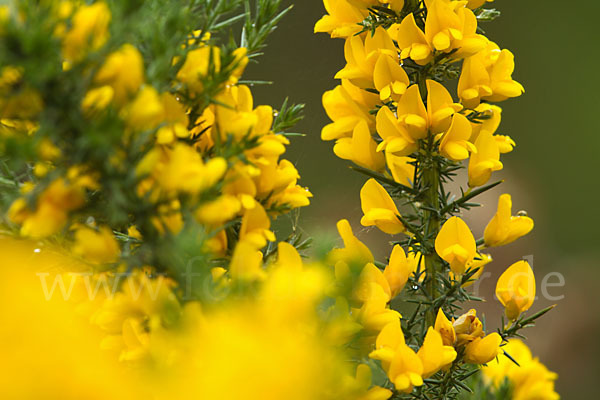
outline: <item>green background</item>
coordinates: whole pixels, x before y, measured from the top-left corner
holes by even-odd
[[[600,137],[598,127],[600,83],[597,20],[600,4],[595,2],[533,1],[511,1],[499,0],[492,4],[504,13],[500,19],[481,25],[488,37],[515,54],[516,68],[513,77],[525,86],[526,92],[522,97],[501,103],[504,117],[498,133],[510,135],[517,143],[515,150],[502,158],[505,168],[494,176],[507,182],[479,200],[486,205],[465,216],[476,237],[480,237],[489,218],[494,214],[498,195],[511,192],[513,199],[513,213],[525,208],[537,225],[531,234],[515,243],[493,251],[494,261],[487,269],[492,276],[483,280],[479,292],[488,302],[476,304],[478,311],[486,315],[488,330],[496,329],[502,309],[493,298],[495,279],[506,267],[523,257],[533,260],[540,298],[531,309],[538,310],[549,304],[557,304],[556,308],[544,317],[535,328],[525,331],[531,349],[550,369],[559,373],[557,389],[564,399],[588,399],[597,392],[597,378],[600,374],[600,296],[598,261],[600,252],[597,229],[600,225],[599,205]],[[371,246],[379,259],[384,260],[390,250],[389,237],[374,230],[361,227],[359,191],[366,178],[348,169],[349,163],[333,156],[331,142],[320,141],[320,129],[329,122],[321,104],[321,94],[337,85],[332,76],[344,65],[343,40],[330,38],[324,34],[313,35],[313,25],[325,12],[320,0],[299,0],[272,37],[259,65],[249,66],[246,78],[274,81],[274,85],[254,87],[255,104],[279,105],[286,96],[294,102],[306,104],[305,118],[296,129],[306,137],[294,138],[286,157],[295,163],[302,176],[301,184],[309,187],[315,196],[311,206],[302,210],[301,226],[311,235],[322,237],[324,233],[335,234],[335,222],[343,217],[349,219],[357,235]],[[564,299],[546,300],[540,288],[543,279],[549,272],[558,272],[564,276],[565,287],[550,287],[547,293]],[[560,279],[553,275],[548,282],[555,283]],[[459,182],[465,184],[465,178],[459,176]]]

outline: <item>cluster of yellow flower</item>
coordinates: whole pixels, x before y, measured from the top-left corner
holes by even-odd
[[[74,1],[48,2],[54,29],[52,33],[61,43],[64,74],[80,72],[82,81],[87,82],[80,103],[79,117],[89,126],[95,126],[116,113],[121,129],[106,169],[99,169],[83,160],[74,166],[68,143],[50,140],[42,131],[37,142],[40,161],[34,166],[35,180],[22,183],[22,196],[15,200],[8,214],[11,221],[21,226],[20,233],[25,236],[43,238],[58,233],[65,227],[74,230],[74,250],[86,260],[104,264],[118,261],[119,247],[111,232],[119,227],[82,223],[90,220],[85,212],[87,199],[107,189],[103,185],[109,168],[126,175],[125,167],[132,167],[133,148],[142,141],[147,147],[135,163],[133,181],[139,201],[151,203],[155,208],[151,228],[161,233],[179,234],[185,222],[181,203],[185,197],[187,210],[212,236],[205,246],[216,255],[225,256],[228,252],[227,236],[223,226],[241,217],[239,239],[259,249],[275,238],[270,229],[270,218],[287,210],[308,205],[311,193],[297,184],[299,175],[293,164],[280,158],[289,142],[285,135],[273,133],[274,111],[270,106],[254,107],[252,94],[248,86],[237,84],[248,62],[247,51],[243,46],[225,56],[220,48],[210,43],[210,32],[194,31],[181,46],[182,56],[173,57],[174,79],[161,91],[145,79],[144,57],[133,43],[124,43],[112,52],[105,48],[110,36],[111,11],[107,3],[99,1],[89,5]],[[43,105],[42,97],[33,89],[23,90],[17,87],[25,81],[20,67],[4,66],[1,79],[2,125],[4,130],[36,136]],[[134,220],[129,235],[141,240],[148,228]],[[214,85],[214,74],[224,74],[226,79],[210,92],[213,98],[206,104],[208,82]],[[15,18],[15,23],[28,24]]]
[[[446,398],[447,389],[443,381],[462,374],[455,371],[464,363],[487,364],[507,349],[507,339],[523,326],[520,316],[531,307],[535,294],[535,281],[532,269],[526,261],[519,261],[507,269],[497,282],[496,295],[505,308],[507,317],[513,324],[486,335],[474,309],[448,321],[445,311],[453,316],[460,302],[472,299],[463,289],[475,281],[492,258],[480,250],[508,244],[533,230],[533,220],[525,215],[511,216],[512,203],[510,194],[500,195],[497,212],[486,228],[482,239],[476,240],[467,224],[456,214],[472,206],[468,200],[498,184],[487,185],[493,172],[503,168],[499,155],[512,151],[515,143],[510,137],[496,134],[501,118],[501,108],[491,103],[522,95],[524,88],[512,78],[515,63],[512,53],[478,33],[478,17],[483,14],[485,1],[428,0],[424,1],[344,0],[323,0],[327,14],[315,26],[315,32],[325,32],[345,40],[344,50],[346,65],[335,76],[342,84],[323,95],[323,105],[332,122],[322,129],[322,140],[335,140],[334,151],[337,156],[355,163],[359,171],[371,177],[360,190],[363,226],[375,226],[389,235],[405,234],[407,238],[396,241],[384,272],[372,264],[372,256],[362,259],[361,290],[358,297],[364,304],[357,314],[371,317],[360,322],[377,333],[375,349],[368,355],[379,361],[397,390],[409,393],[438,371],[446,371],[428,393]],[[398,313],[391,308],[391,303],[408,281],[410,288],[407,296],[428,310],[414,312],[403,333]],[[453,202],[444,186],[468,158],[468,190]],[[458,77],[457,102],[443,82]],[[551,385],[541,397],[528,394],[518,398],[556,398]],[[348,247],[347,222],[341,221],[338,227]],[[355,246],[355,253],[370,254],[365,246]],[[407,212],[400,212],[394,199],[401,201]],[[414,320],[421,318],[425,323],[419,327],[415,326]],[[526,393],[535,379],[531,376]]]

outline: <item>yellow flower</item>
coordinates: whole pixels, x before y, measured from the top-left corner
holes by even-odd
[[[375,118],[370,114],[370,110],[374,109],[379,100],[379,96],[361,89],[352,84],[347,79],[343,79],[341,84],[332,90],[323,93],[322,102],[325,110],[328,116],[333,122],[322,128],[321,135],[322,140],[332,140],[344,137],[351,137],[354,129],[359,122],[363,119],[367,124],[371,132],[375,127]]]
[[[97,230],[87,227],[82,226],[77,229],[75,233],[75,242],[73,248],[73,252],[83,258],[87,261],[96,264],[105,264],[114,263],[119,258],[120,252],[120,248],[111,231],[108,227],[102,227]]]
[[[125,44],[118,50],[108,55],[105,61],[96,74],[94,78],[94,84],[101,86],[111,86],[114,92],[114,99],[117,106],[123,106],[131,96],[135,94],[144,81],[144,69],[142,56],[138,50],[130,44]]]
[[[451,95],[442,84],[432,80],[427,80],[426,83],[428,92],[427,103],[428,120],[431,132],[435,134],[446,131],[450,127],[452,119],[452,115],[462,110],[463,106],[454,102]]]
[[[512,321],[516,320],[521,313],[528,310],[531,306],[535,298],[536,287],[535,286],[535,277],[533,271],[530,266],[526,261],[522,260],[517,262],[512,265],[499,277],[496,287],[496,296],[505,308],[507,316]]]
[[[462,274],[465,272],[467,263],[473,260],[476,254],[476,242],[469,228],[463,220],[455,216],[445,222],[435,240],[435,248],[438,255],[444,260],[449,263],[452,271],[456,274]]]
[[[478,364],[485,364],[493,360],[499,353],[502,340],[501,336],[496,331],[482,338],[477,338],[465,346],[465,360],[467,363]]]
[[[407,282],[410,275],[415,272],[415,264],[410,262],[401,246],[399,245],[395,245],[390,256],[389,263],[384,270],[383,274],[389,285],[391,292],[391,296],[392,298],[396,296],[400,293]]]
[[[378,59],[374,68],[373,77],[375,88],[380,92],[380,101],[385,101],[390,98],[395,101],[398,101],[405,92],[410,83],[408,76],[404,70],[399,64],[397,58],[393,58],[386,54],[381,54]]]
[[[181,203],[176,199],[168,203],[159,204],[157,216],[152,218],[151,222],[155,228],[161,235],[167,232],[175,234],[179,233],[183,227],[184,223],[181,213]]]
[[[466,313],[465,313],[452,323],[456,337],[456,346],[461,346],[484,336],[483,325],[476,315],[476,309],[471,309]]]
[[[103,303],[92,315],[90,319],[92,323],[102,330],[106,335],[99,345],[102,349],[115,354],[120,361],[135,361],[151,355],[150,338],[157,331],[164,327],[163,323],[178,315],[181,306],[172,290],[174,286],[174,282],[162,276],[152,278],[144,271],[137,270],[121,283],[120,291],[106,298]]]
[[[364,215],[361,220],[362,226],[376,226],[381,230],[386,233],[394,235],[404,231],[404,226],[399,219],[400,214],[394,202],[383,186],[374,179],[370,178],[364,185],[360,192],[361,206]]]
[[[462,58],[475,54],[484,48],[487,43],[487,39],[483,36],[476,33],[477,27],[477,21],[475,16],[472,11],[464,7],[464,3],[451,2],[450,0],[431,0],[428,5],[428,12],[425,24],[425,35],[430,45],[436,50],[448,53],[456,49],[457,51],[452,54],[452,58]]]
[[[68,181],[63,178],[59,178],[48,185],[48,186],[40,195],[37,200],[35,211],[31,212],[23,208],[25,203],[18,201],[17,205],[14,205],[15,209],[11,209],[10,215],[15,216],[19,216],[17,222],[22,221],[21,234],[25,236],[36,237],[44,237],[52,235],[62,228],[63,228],[67,221],[69,212],[81,207],[85,201],[85,197],[84,186],[80,184],[74,179]]]
[[[468,171],[469,181],[468,183],[470,187],[484,186],[487,183],[491,176],[492,172],[503,169],[503,165],[500,161],[500,154],[498,142],[494,138],[491,132],[486,130],[481,132],[478,136],[474,144],[477,149],[470,157]]]
[[[202,204],[198,209],[195,214],[197,221],[211,227],[217,227],[234,218],[241,211],[241,202],[235,196],[229,195],[222,195],[214,200]]]
[[[227,83],[231,85],[235,85],[239,80],[243,74],[244,71],[249,62],[247,54],[247,48],[241,47],[236,49],[231,53],[234,58],[232,63],[235,67],[231,74]]]
[[[306,188],[299,186],[294,183],[289,186],[278,194],[273,196],[268,204],[274,204],[296,208],[308,206],[310,203],[309,197],[310,198],[314,195]]]
[[[217,101],[223,104],[216,107],[216,115],[217,129],[213,130],[213,134],[218,133],[222,142],[226,141],[231,134],[237,141],[247,136],[258,136],[267,134],[271,130],[273,119],[273,109],[269,106],[259,106],[254,109],[254,102],[250,88],[245,85],[236,85],[229,88],[218,96]]]
[[[348,79],[355,85],[362,88],[368,88],[373,87],[373,77],[376,64],[381,55],[385,55],[391,58],[393,62],[397,62],[398,58],[398,52],[391,37],[385,29],[378,27],[375,31],[373,35],[367,35],[364,40],[359,36],[353,36],[347,39],[345,44],[344,51],[347,65],[335,75],[335,79]]]
[[[354,236],[352,229],[348,221],[343,219],[337,222],[337,228],[344,244],[344,248],[340,249],[333,249],[329,254],[329,258],[331,263],[335,264],[340,261],[343,261],[347,263],[355,263],[362,266],[363,265],[374,262],[374,258],[369,248]]]
[[[98,88],[92,89],[87,92],[82,101],[81,107],[85,115],[89,117],[94,115],[99,112],[107,108],[113,100],[114,96],[114,91],[112,87],[107,85],[105,85]]]
[[[371,284],[378,284],[384,291],[388,301],[392,298],[392,293],[389,282],[382,271],[372,263],[367,263],[362,270],[359,277],[357,286],[354,292],[354,297],[358,300],[362,302],[368,301],[369,297],[371,294]]]
[[[376,119],[376,127],[379,134],[383,140],[377,147],[378,152],[385,149],[386,155],[391,154],[399,156],[405,156],[410,154],[417,149],[417,142],[409,133],[405,126],[400,124],[396,117],[388,107],[384,106],[378,111]]]
[[[423,378],[427,378],[434,374],[441,369],[445,368],[451,364],[456,358],[457,354],[454,348],[450,345],[444,345],[441,334],[432,327],[429,327],[424,340],[423,344],[417,353],[423,364]]]
[[[406,393],[410,393],[413,389],[414,386],[419,386],[423,385],[423,381],[422,377],[423,373],[423,366],[421,360],[413,350],[407,344],[402,344],[396,349],[394,357],[391,361],[388,373],[388,377],[394,384],[395,388],[399,391]]]
[[[383,369],[387,372],[389,371],[390,364],[394,357],[397,348],[405,344],[405,339],[401,328],[400,319],[394,319],[383,327],[377,336],[374,350],[369,355],[369,357],[381,361]]]
[[[366,10],[361,10],[356,7],[352,6],[348,0],[322,0],[328,15],[322,17],[316,24],[314,28],[314,33],[323,32],[330,33],[332,38],[346,38],[358,33],[362,28],[357,24],[363,21],[367,14]]]
[[[62,49],[64,58],[69,61],[77,61],[85,56],[86,52],[90,50],[96,50],[103,46],[108,39],[108,28],[111,18],[110,11],[106,3],[100,1],[90,5],[84,5],[78,8],[72,19],[72,28],[64,35]]]
[[[484,238],[486,246],[491,247],[496,247],[508,244],[529,233],[534,228],[534,223],[532,219],[526,216],[511,216],[512,201],[510,194],[504,194],[499,197],[497,212],[487,225],[484,232]]]
[[[353,307],[352,312],[356,317],[357,321],[363,326],[365,330],[379,332],[386,325],[390,322],[399,319],[400,315],[397,311],[390,309],[387,305],[389,298],[382,287],[376,283],[370,283],[366,297],[366,299],[360,309],[354,308]]]
[[[205,164],[194,148],[182,143],[177,143],[168,156],[168,161],[157,173],[160,188],[167,192],[186,192],[194,194],[198,193],[211,187],[217,183],[223,176],[227,169],[227,163],[223,158],[217,157],[209,159]]]
[[[453,346],[456,341],[456,334],[453,325],[447,318],[441,308],[438,311],[438,312],[434,326],[435,330],[440,333],[442,340],[443,345],[448,346]]]
[[[444,156],[452,160],[457,161],[463,160],[469,157],[469,153],[477,152],[476,147],[468,140],[471,136],[471,125],[468,120],[464,115],[457,113],[453,115],[451,125],[447,132],[441,135],[441,140],[439,145],[440,153]]]
[[[399,123],[404,127],[413,139],[422,139],[427,136],[428,118],[428,114],[422,99],[418,85],[416,84],[409,87],[398,102],[396,111]]]
[[[414,15],[411,13],[403,19],[402,23],[392,25],[389,29],[390,35],[396,39],[401,52],[401,58],[404,59],[410,58],[419,65],[425,65],[431,62],[433,50],[429,44],[425,35],[415,22]]]
[[[257,248],[263,248],[267,243],[267,241],[271,242],[276,240],[274,233],[270,231],[271,221],[263,207],[257,201],[254,207],[246,210],[243,215],[239,235],[240,240],[250,243]]]
[[[155,129],[163,122],[164,116],[164,108],[158,93],[152,86],[144,86],[126,109],[125,114],[126,121],[128,128],[134,131],[142,131]]]
[[[267,275],[262,267],[263,253],[252,243],[241,239],[236,245],[229,267],[229,271],[232,279],[243,280],[248,280],[263,279]]]
[[[386,151],[385,154],[386,163],[388,167],[395,182],[399,183],[408,187],[412,187],[415,173],[414,159],[410,157],[402,156],[398,156],[394,154],[390,151]]]
[[[219,47],[206,45],[199,48],[189,51],[183,64],[176,75],[176,79],[187,86],[192,95],[202,93],[203,89],[203,84],[202,79],[208,75],[212,68],[215,72],[219,72],[221,68],[221,52]]]
[[[378,335],[376,341],[376,349],[369,354],[370,358],[381,360],[383,369],[385,370],[389,378],[394,384],[397,390],[407,393],[411,392],[414,386],[421,386],[423,383],[422,377],[423,373],[423,365],[421,359],[417,355],[405,342],[399,319],[396,318],[385,325]]]
[[[162,144],[172,143],[177,138],[188,138],[190,134],[187,128],[189,121],[186,111],[183,105],[177,100],[175,96],[167,92],[160,94],[160,99],[164,114],[163,116],[165,125],[160,128],[157,132],[157,143]]]
[[[362,167],[376,171],[381,171],[385,165],[384,155],[380,152],[376,152],[377,145],[372,137],[367,124],[365,121],[360,121],[353,130],[353,134],[351,138],[342,138],[337,141],[334,147],[334,153],[339,157],[346,160],[350,160]]]
[[[524,93],[524,89],[522,85],[512,79],[512,74],[514,70],[514,56],[508,49],[500,50],[498,46],[493,42],[489,42],[487,48],[479,53],[465,59],[458,85],[458,94],[463,104],[468,108],[474,108],[478,106],[481,100],[486,100],[494,102],[502,101],[508,98],[517,97]]]

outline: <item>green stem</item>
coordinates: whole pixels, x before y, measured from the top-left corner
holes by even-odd
[[[422,184],[428,188],[425,194],[425,203],[428,208],[424,210],[424,221],[426,221],[426,228],[425,237],[434,242],[440,229],[441,222],[439,214],[431,210],[440,210],[440,203],[438,194],[440,182],[439,167],[433,157],[433,137],[430,135],[427,151],[428,161],[424,167]],[[441,272],[439,258],[433,250],[425,256],[426,276],[426,289],[429,295],[432,299],[436,299],[441,294],[437,282],[437,274]],[[435,322],[436,311],[432,305],[427,311],[426,316],[426,322],[428,326],[433,326]],[[434,248],[434,243],[431,243],[430,249]]]

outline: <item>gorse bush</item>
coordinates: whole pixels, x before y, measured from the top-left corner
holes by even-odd
[[[501,169],[500,155],[514,150],[512,138],[496,134],[502,109],[492,104],[522,94],[523,87],[512,79],[514,57],[482,35],[477,25],[500,15],[480,1],[324,0],[327,13],[314,28],[345,40],[346,66],[335,75],[342,83],[322,97],[332,123],[323,128],[322,139],[336,141],[333,152],[369,178],[360,192],[364,226],[375,226],[393,237],[389,260],[377,263],[368,247],[355,237],[346,219],[336,224],[344,247],[331,249],[309,261],[301,255],[312,244],[297,227],[298,209],[308,205],[313,194],[299,184],[299,170],[283,156],[303,107],[287,101],[275,107],[254,104],[251,87],[262,82],[244,79],[246,65],[259,61],[266,42],[289,9],[281,9],[280,0],[63,1],[21,0],[0,7],[0,200],[3,207],[1,304],[6,309],[0,335],[3,358],[0,391],[7,398],[371,399],[406,398],[435,399],[474,398],[556,399],[553,375],[516,338],[549,308],[527,316],[535,295],[535,280],[528,262],[516,261],[499,279],[495,293],[507,312],[495,331],[481,322],[475,310],[461,311],[463,302],[477,300],[468,289],[492,258],[483,249],[508,244],[531,231],[534,222],[525,215],[511,216],[511,195],[500,195],[497,212],[478,241],[458,214],[477,205],[471,200],[501,183],[488,183],[494,171]],[[448,187],[468,158],[468,188],[453,196]],[[284,217],[292,226],[288,237],[271,229],[273,220]],[[445,87],[458,77],[458,103]]]

